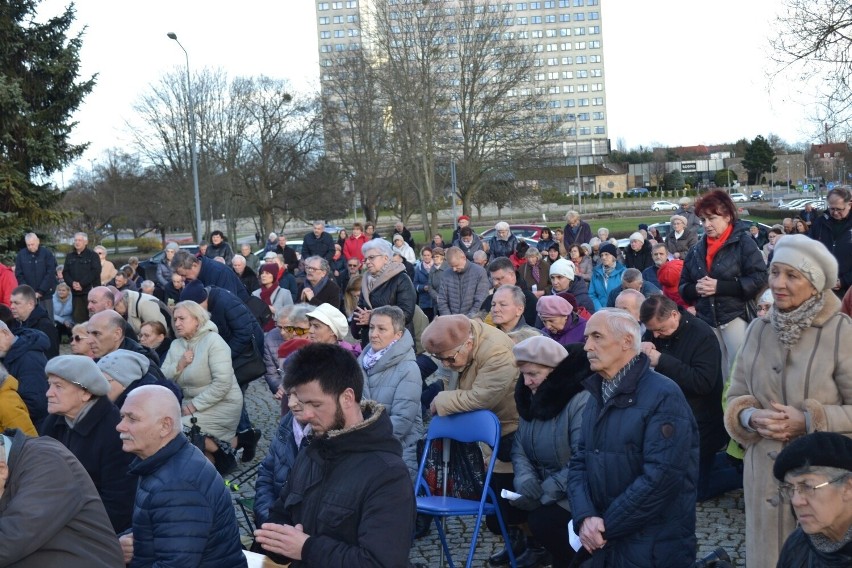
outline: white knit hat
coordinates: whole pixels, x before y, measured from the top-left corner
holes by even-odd
[[[573,262],[563,259],[559,259],[550,266],[549,273],[550,276],[557,275],[561,275],[573,281],[575,274]]]
[[[805,235],[785,235],[777,239],[773,254],[772,264],[781,263],[791,266],[804,275],[819,292],[832,289],[838,279],[838,263],[836,259],[821,242],[812,239]]]

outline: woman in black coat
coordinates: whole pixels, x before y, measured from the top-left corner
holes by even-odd
[[[417,296],[414,286],[403,265],[392,260],[393,254],[390,244],[382,239],[374,239],[362,245],[362,252],[364,256],[365,270],[362,281],[361,294],[351,322],[351,330],[354,338],[359,339],[363,348],[369,343],[368,330],[371,310],[381,306],[398,306],[405,314],[406,327],[414,338],[414,331],[412,322],[417,301]]]
[[[725,381],[738,348],[744,343],[747,324],[750,319],[747,306],[768,283],[768,272],[762,253],[748,233],[750,223],[738,219],[737,209],[728,194],[721,190],[714,190],[703,196],[696,204],[695,212],[704,221],[705,235],[687,254],[681,276],[679,289],[681,297],[688,303],[694,303],[698,317],[710,325],[719,341],[722,352],[722,368]]]

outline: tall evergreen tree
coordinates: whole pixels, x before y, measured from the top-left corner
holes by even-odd
[[[49,180],[50,176],[81,155],[87,146],[70,144],[69,136],[76,123],[71,121],[71,116],[94,86],[95,77],[79,81],[81,35],[69,38],[68,31],[75,18],[74,4],[69,5],[61,15],[35,21],[40,0],[0,0],[0,247],[10,239],[19,238],[25,230],[44,226],[58,220],[60,214],[52,207],[62,196]]]
[[[748,145],[742,161],[742,165],[748,173],[749,181],[750,184],[760,184],[762,174],[777,171],[775,152],[767,141],[763,136],[759,135]]]

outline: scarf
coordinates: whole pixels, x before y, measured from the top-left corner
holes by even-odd
[[[329,276],[325,276],[315,285],[311,285],[306,279],[306,287],[310,289],[314,292],[315,296],[319,294],[324,288],[329,280]]]
[[[382,357],[398,340],[393,340],[388,346],[378,351],[374,351],[372,347],[368,346],[366,351],[364,351],[363,355],[362,365],[366,372],[374,367]]]
[[[338,251],[335,250],[335,254],[333,256],[333,260],[336,261],[340,259],[342,255],[342,252]],[[342,244],[341,245],[342,247]]]
[[[98,399],[94,398],[84,404],[80,411],[77,415],[73,420],[66,416],[64,416],[67,425],[70,429],[74,429],[75,426],[81,422],[83,418],[87,415]]]
[[[708,273],[709,274],[711,270],[713,261],[717,253],[733,232],[734,225],[732,222],[725,231],[717,238],[712,238],[708,236],[706,240],[707,244],[706,246],[707,250],[705,259]]]
[[[400,263],[392,261],[388,261],[378,274],[374,275],[367,272],[362,279],[362,287],[361,291],[364,299],[370,309],[373,307],[370,301],[369,295],[372,290],[388,281],[398,274],[405,271],[404,265]]]
[[[843,536],[840,541],[835,542],[824,535],[819,533],[808,535],[814,548],[820,552],[828,554],[835,553],[852,541],[852,527],[850,527]]]
[[[615,268],[616,264],[611,265],[613,266],[608,267],[601,264],[604,279],[604,283],[608,288],[608,280],[611,274]]]
[[[532,272],[532,276],[534,280],[536,283],[540,283],[540,266],[537,262],[537,264],[533,265],[531,270]]]
[[[428,274],[430,272],[434,265],[434,261],[427,263],[422,260],[420,261],[421,267],[426,270],[424,271]]]
[[[639,355],[636,355],[620,370],[616,374],[610,381],[603,380],[601,386],[601,393],[604,404],[613,396],[620,385],[622,380],[630,370],[635,363],[639,360]]]
[[[770,312],[769,318],[781,344],[788,349],[792,348],[799,340],[803,331],[811,326],[812,321],[823,308],[825,300],[824,295],[821,293],[809,298],[799,306],[787,312],[779,311],[773,307]]]
[[[260,296],[264,303],[269,306],[273,306],[273,294],[277,291],[278,287],[277,281],[273,280],[272,284],[268,286],[261,286],[260,291]]]

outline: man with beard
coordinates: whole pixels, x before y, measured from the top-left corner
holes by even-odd
[[[311,428],[311,442],[298,455],[285,485],[269,513],[269,519],[255,533],[257,541],[274,560],[288,562],[292,568],[336,566],[407,566],[416,510],[408,469],[401,457],[401,446],[394,436],[390,419],[382,406],[362,399],[363,376],[357,362],[349,352],[336,345],[311,344],[293,353],[287,360],[284,385],[289,394],[288,405]]]

